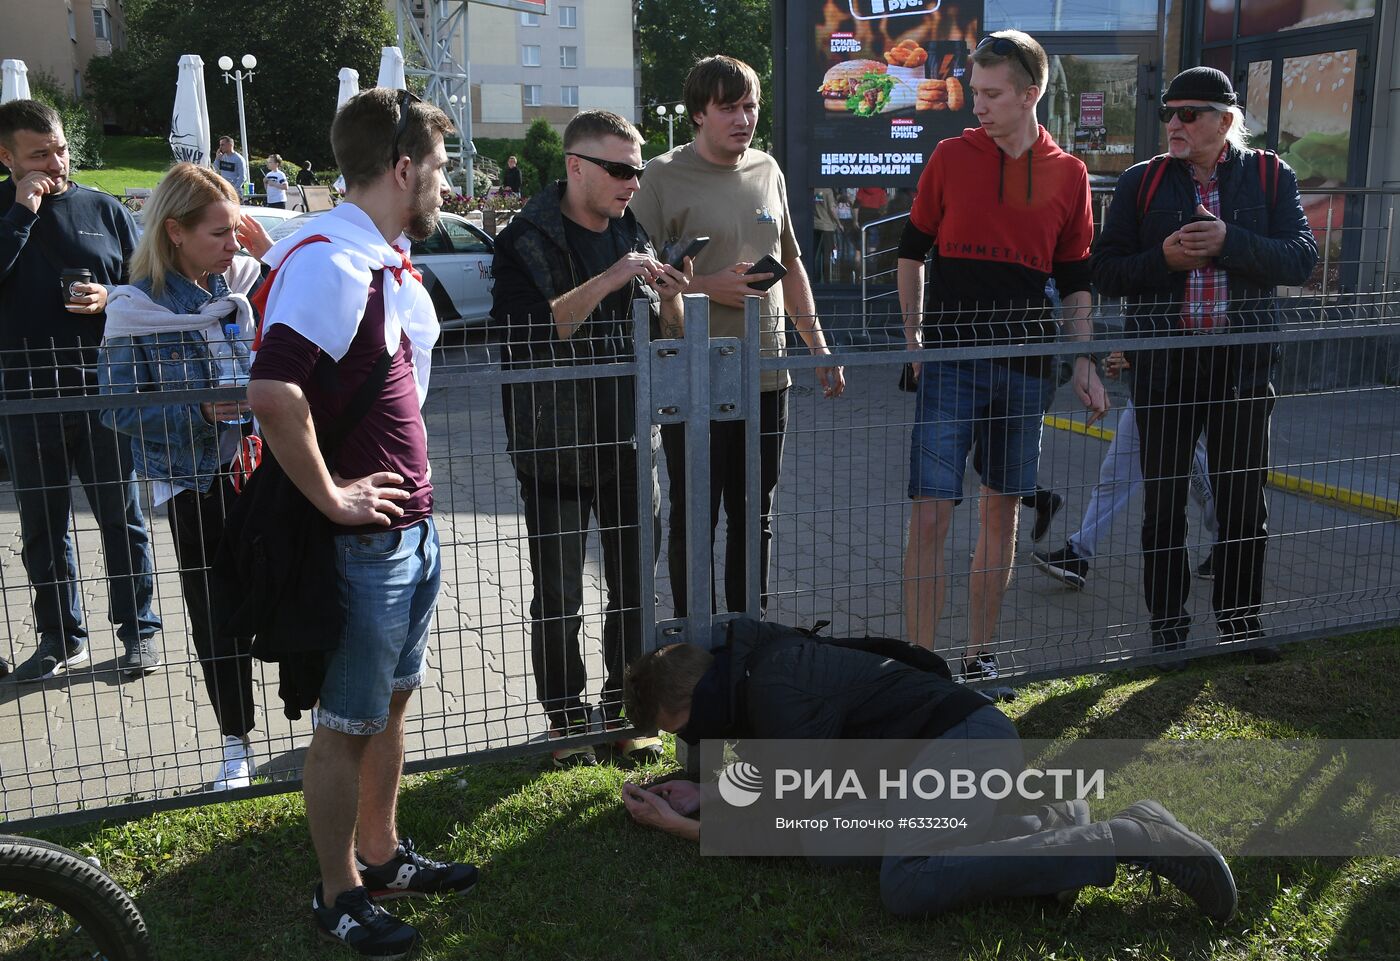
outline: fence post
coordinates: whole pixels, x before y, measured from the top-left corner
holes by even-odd
[[[745,339],[742,349],[742,395],[746,412],[744,449],[746,469],[745,486],[745,503],[747,539],[745,550],[747,603],[744,611],[749,618],[760,619],[762,610],[762,582],[760,561],[762,512],[761,429],[761,309],[763,301],[760,296],[746,296],[745,301]]]
[[[650,440],[656,421],[652,399],[652,343],[650,335],[652,314],[649,302],[641,297],[633,303],[635,377],[634,398],[635,435],[637,447],[636,474],[638,501],[638,526],[640,558],[640,623],[647,630],[642,642],[643,654],[657,647],[658,635],[654,627],[656,623],[656,564],[651,560],[657,556],[656,531],[650,519],[659,508],[652,476],[657,466]]]

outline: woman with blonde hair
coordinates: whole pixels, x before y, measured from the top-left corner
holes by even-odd
[[[257,259],[239,255],[240,245],[261,254],[270,246],[267,236],[252,218],[242,220],[238,195],[213,169],[181,162],[169,169],[144,208],[145,229],[130,263],[131,283],[110,293],[99,374],[102,392],[107,394],[208,389],[246,381],[254,319],[247,297],[262,276]],[[214,629],[208,568],[217,551],[225,513],[236,494],[229,466],[244,455],[242,423],[248,409],[241,400],[119,408],[102,413],[105,423],[130,436],[136,471],[149,481],[155,506],[165,503],[174,539],[188,619],[207,688],[224,739],[221,774],[212,782],[215,791],[249,785],[254,764],[247,734],[255,724],[248,639],[222,638]]]

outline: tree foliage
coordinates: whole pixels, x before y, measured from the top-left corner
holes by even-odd
[[[551,184],[564,177],[564,163],[562,138],[546,119],[541,117],[535,119],[527,131],[523,149],[518,159],[525,166],[532,167],[538,178],[537,182],[542,185]]]
[[[654,105],[676,103],[682,99],[685,75],[699,58],[722,53],[740,59],[752,66],[761,80],[765,99],[772,96],[772,0],[637,0],[637,43],[642,63],[643,131],[651,142],[658,131],[664,136],[667,126],[656,114]],[[771,101],[766,101],[760,113],[758,140],[761,147],[771,141]],[[693,136],[687,117],[676,121],[675,140],[681,144]]]
[[[60,115],[68,146],[70,161],[73,168],[98,168],[102,166],[102,131],[88,103],[76,100],[63,91],[53,77],[45,73],[30,74],[31,94],[34,98],[54,108]]]
[[[225,54],[238,61],[249,52],[259,60],[251,81],[243,83],[248,137],[259,150],[274,151],[299,162],[310,158],[316,166],[331,166],[329,132],[336,105],[339,67],[357,68],[364,86],[377,77],[381,46],[394,43],[394,26],[383,0],[339,0],[333,5],[288,4],[283,0],[126,0],[127,48],[90,61],[87,84],[98,104],[114,113],[127,131],[158,135],[168,134],[181,54],[194,53],[203,58],[212,137],[239,134],[234,84],[225,82],[216,61]]]

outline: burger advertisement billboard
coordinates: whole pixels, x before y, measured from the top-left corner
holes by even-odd
[[[975,43],[983,16],[982,0],[809,0],[814,54],[806,75],[813,104],[811,130],[813,183],[838,181],[845,186],[914,186],[935,143],[976,124],[971,103],[968,56]]]

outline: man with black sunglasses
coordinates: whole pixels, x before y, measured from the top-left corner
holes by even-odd
[[[1168,136],[1168,153],[1130,168],[1120,178],[1092,260],[1094,279],[1102,295],[1127,299],[1126,333],[1145,336],[1190,335],[1190,346],[1129,351],[1144,481],[1144,586],[1154,653],[1177,652],[1187,645],[1190,619],[1185,606],[1192,578],[1186,548],[1185,508],[1193,449],[1203,431],[1220,532],[1213,551],[1213,605],[1222,641],[1253,647],[1258,660],[1277,660],[1277,650],[1259,644],[1267,511],[1264,494],[1270,418],[1275,396],[1270,380],[1278,349],[1271,343],[1220,345],[1212,343],[1213,334],[1278,329],[1276,286],[1305,284],[1315,264],[1318,250],[1302,208],[1295,174],[1275,156],[1247,148],[1243,115],[1228,75],[1210,67],[1196,67],[1180,72],[1169,84],[1160,114]]]
[[[504,385],[503,404],[509,449],[521,490],[534,590],[531,606],[531,651],[537,696],[547,713],[551,736],[558,738],[591,732],[593,707],[584,697],[587,678],[579,646],[584,589],[584,556],[590,515],[596,516],[601,536],[607,601],[602,633],[606,674],[601,691],[604,728],[620,727],[623,671],[642,652],[641,565],[656,562],[641,553],[633,377],[599,378]],[[612,112],[597,110],[578,113],[564,132],[566,180],[540,190],[496,240],[492,318],[500,331],[508,370],[630,361],[634,355],[633,302],[640,298],[651,302],[654,318],[671,331],[681,328],[682,300],[692,274],[688,258],[680,270],[658,261],[646,234],[628,208],[642,175],[641,136],[630,122]],[[614,752],[638,761],[660,756],[660,741],[654,738],[618,741]],[[556,766],[591,765],[598,760],[591,745],[574,743],[553,752]],[[641,455],[649,459],[660,443],[656,434]],[[659,517],[652,513],[653,544],[660,542]]]
[[[1035,109],[1048,79],[1048,59],[1042,47],[1026,33],[1005,29],[983,39],[970,58],[973,107],[981,127],[940,142],[927,164],[900,244],[897,280],[908,348],[1007,345],[1052,342],[1058,334],[1046,283],[1053,277],[1062,299],[1062,334],[1086,345],[1074,361],[1071,385],[1095,422],[1109,407],[1087,342],[1091,339],[1089,257],[1093,229],[1087,169],[1080,160],[1062,151],[1036,119]],[[956,505],[962,501],[967,454],[975,448],[981,477],[979,534],[969,584],[969,636],[961,673],[972,680],[998,677],[994,637],[1013,562],[1020,499],[1036,494],[1042,416],[1053,385],[1052,356],[926,361],[912,365],[918,378],[917,413],[911,443],[909,494],[913,503],[903,576],[907,639],[932,649],[946,594],[945,542]],[[932,304],[924,312],[925,259],[933,251]]]

